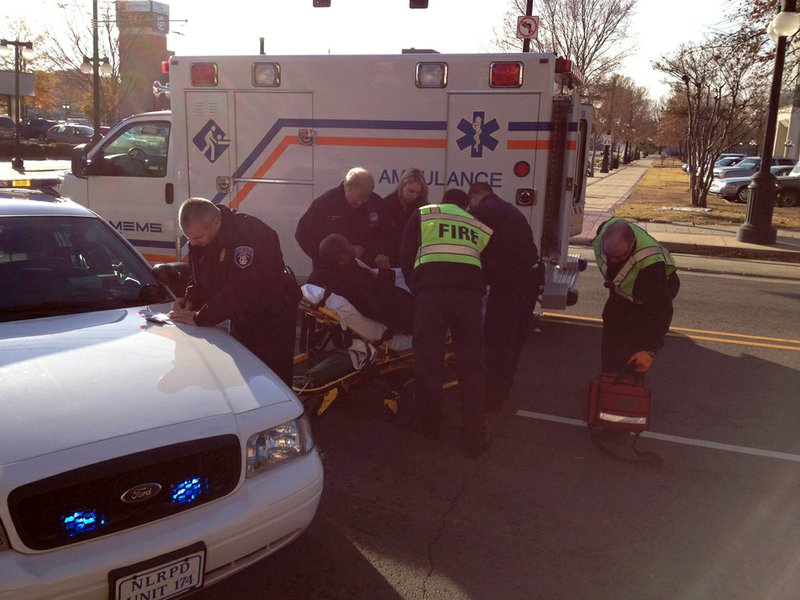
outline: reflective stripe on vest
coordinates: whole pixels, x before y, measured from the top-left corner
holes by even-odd
[[[481,267],[480,253],[484,249],[492,234],[491,229],[455,205],[446,204],[444,205],[430,205],[420,208],[421,241],[414,264],[414,268],[426,263],[445,262],[468,264]]]
[[[637,276],[645,268],[657,262],[664,262],[667,278],[678,270],[675,261],[670,252],[645,231],[636,225],[630,224],[635,235],[635,247],[639,249],[622,265],[611,282],[613,292],[634,303],[633,293]],[[598,233],[593,242],[593,246],[598,266],[605,280],[608,281],[608,264],[603,258],[601,250],[601,241],[602,235],[610,224],[623,219],[616,217],[609,220]]]

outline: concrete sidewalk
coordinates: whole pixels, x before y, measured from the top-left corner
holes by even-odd
[[[784,229],[777,230],[777,243],[773,245],[760,245],[741,242],[736,239],[738,226],[695,226],[690,223],[679,224],[639,222],[640,226],[650,233],[671,251],[677,253],[709,255],[719,257],[756,259],[800,263],[800,231]],[[577,245],[590,245],[599,225],[614,214],[616,208],[628,198],[638,182],[652,165],[652,159],[642,159],[605,174],[595,171],[595,177],[588,178],[583,229],[580,234],[571,238],[569,243]]]

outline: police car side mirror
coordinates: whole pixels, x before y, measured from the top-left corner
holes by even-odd
[[[157,281],[169,289],[177,298],[183,298],[190,279],[190,269],[188,264],[182,262],[158,263],[153,267],[152,272]]]

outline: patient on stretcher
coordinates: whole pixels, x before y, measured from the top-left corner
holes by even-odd
[[[331,292],[345,298],[364,316],[386,325],[390,332],[411,334],[413,330],[413,294],[395,285],[395,272],[389,268],[388,261],[381,261],[381,257],[376,258],[377,274],[365,265],[356,259],[355,249],[345,237],[339,234],[331,234],[320,242],[318,265],[310,275],[308,282],[327,289]]]

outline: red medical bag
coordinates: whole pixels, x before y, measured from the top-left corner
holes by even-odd
[[[583,406],[584,418],[589,426],[638,432],[648,429],[650,420],[650,389],[643,387],[642,378],[633,375],[610,373],[602,373],[593,381],[587,384]]]

